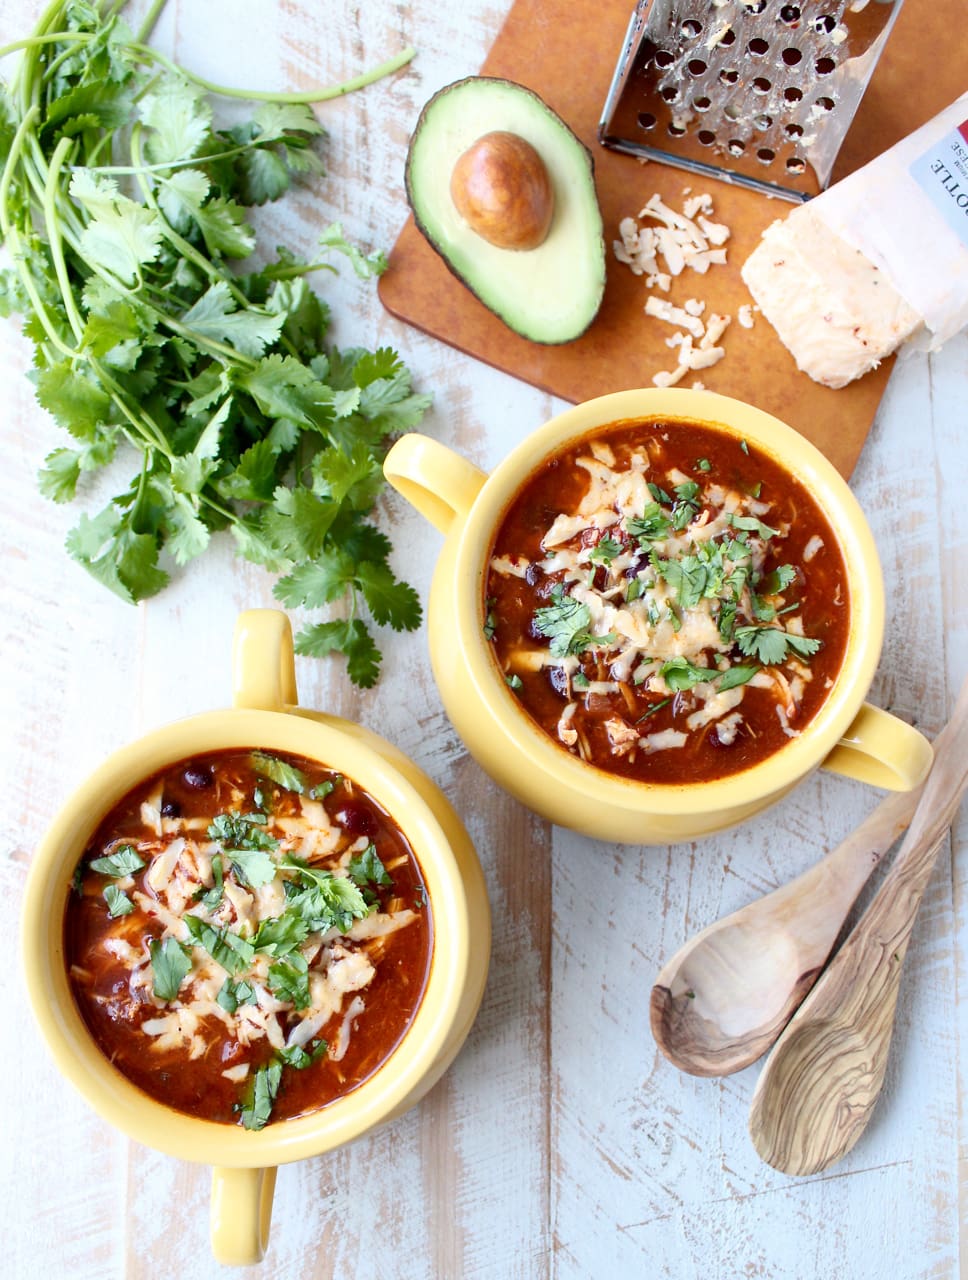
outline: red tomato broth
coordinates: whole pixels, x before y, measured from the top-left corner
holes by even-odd
[[[562,749],[609,773],[644,782],[669,785],[710,781],[742,772],[780,750],[791,739],[776,711],[776,693],[746,683],[741,704],[743,723],[730,744],[720,741],[714,722],[704,731],[689,732],[684,746],[661,750],[635,749],[618,755],[604,725],[619,718],[645,735],[680,729],[696,704],[691,692],[666,689],[662,696],[625,678],[617,691],[582,695],[559,666],[531,667],[535,652],[551,646],[536,625],[537,611],[548,608],[556,584],[564,584],[569,574],[542,569],[552,552],[542,543],[560,514],[574,514],[593,486],[588,471],[577,465],[577,458],[590,458],[592,445],[606,444],[617,456],[613,471],[623,471],[635,450],[648,450],[647,478],[673,497],[669,471],[677,470],[700,486],[696,520],[712,509],[706,499],[711,484],[770,506],[762,521],[785,535],[765,541],[762,580],[781,564],[795,566],[796,580],[779,597],[785,606],[796,601],[805,636],[820,641],[819,649],[796,669],[809,668],[794,719],[787,724],[795,734],[818,713],[842,663],[850,625],[846,565],[830,522],[803,484],[763,450],[707,423],[673,419],[620,421],[598,429],[550,457],[523,482],[505,510],[490,549],[484,589],[483,624],[494,657],[522,710]],[[564,545],[580,555],[610,536],[626,554],[635,542],[621,522],[605,529],[584,528]],[[578,655],[580,673],[596,682],[610,682],[609,656],[593,645]],[[559,739],[559,719],[569,700],[576,704],[571,721],[579,740],[570,746]],[[528,567],[523,577],[494,568],[504,558]],[[594,586],[599,589],[607,569],[594,566]],[[811,556],[805,552],[819,537],[823,546]],[[751,664],[733,649],[733,664]]]
[[[97,1046],[132,1083],[160,1102],[194,1117],[235,1124],[256,1072],[274,1061],[276,1053],[265,1036],[245,1045],[211,1014],[200,1020],[204,1051],[193,1060],[186,1045],[162,1049],[142,1024],[178,1006],[153,999],[151,985],[134,989],[128,968],[104,948],[108,938],[131,938],[150,974],[149,942],[165,933],[163,921],[142,908],[113,920],[103,892],[110,883],[129,884],[91,870],[88,863],[106,850],[128,843],[138,848],[147,865],[135,874],[127,897],[140,893],[157,902],[159,895],[146,881],[152,866],[150,845],[161,843],[142,817],[141,804],[160,790],[166,825],[200,823],[199,837],[216,814],[254,810],[253,795],[257,787],[271,800],[267,832],[278,831],[277,820],[290,814],[299,797],[256,773],[249,750],[208,754],[184,760],[157,773],[130,791],[101,822],[79,866],[64,915],[65,952],[73,998]],[[353,1020],[345,1055],[338,1062],[327,1053],[303,1068],[285,1065],[271,1112],[271,1121],[299,1116],[324,1106],[356,1088],[381,1067],[400,1042],[415,1015],[427,983],[433,948],[433,927],[428,897],[416,857],[398,826],[373,798],[347,779],[303,757],[273,751],[272,757],[300,770],[309,785],[334,784],[322,802],[332,824],[341,831],[335,853],[308,862],[314,870],[336,867],[354,842],[371,842],[393,882],[390,886],[366,884],[380,912],[410,907],[414,919],[394,932],[353,944],[338,935],[333,942],[368,954],[376,973],[361,992],[365,1007]],[[309,1049],[325,1038],[332,1048],[353,992],[311,1038]],[[243,1083],[229,1080],[221,1072],[248,1062],[250,1075]],[[299,1016],[292,1007],[278,1014],[283,1033],[295,1026]],[[231,932],[240,932],[239,921],[228,906],[226,923]],[[191,772],[212,779],[208,785],[191,785]],[[223,853],[225,882],[237,879]],[[197,943],[192,949],[193,964],[206,950]],[[214,885],[210,873],[199,889]],[[184,913],[198,909],[190,899]]]

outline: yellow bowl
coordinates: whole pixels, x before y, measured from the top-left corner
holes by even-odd
[[[840,474],[810,442],[774,417],[742,402],[709,392],[675,388],[631,390],[604,396],[567,410],[524,439],[489,476],[452,451],[423,435],[404,435],[389,452],[384,467],[387,479],[446,536],[431,588],[427,620],[431,663],[445,709],[472,755],[501,786],[548,820],[602,839],[649,844],[687,840],[731,826],[774,802],[819,765],[891,790],[913,789],[931,765],[930,743],[911,726],[865,702],[881,653],[884,619],[882,575],[873,538],[859,506]],[[711,782],[658,785],[629,780],[587,765],[556,744],[523,712],[507,686],[482,631],[482,605],[487,559],[495,531],[518,488],[548,457],[597,428],[620,420],[657,417],[706,422],[760,447],[808,487],[829,518],[845,558],[851,598],[851,627],[842,668],[821,710],[799,736],[769,758],[743,772]]]
[[[23,958],[29,996],[38,1023],[57,1064],[95,1110],[129,1136],[170,1155],[214,1165],[211,1211],[213,1251],[220,1262],[242,1265],[260,1260],[267,1244],[276,1165],[329,1151],[396,1117],[419,1100],[449,1065],[469,1032],[483,993],[489,959],[490,917],[484,876],[470,840],[446,798],[407,757],[375,734],[347,721],[297,708],[291,632],[287,616],[273,609],[242,613],[236,627],[234,662],[234,709],[208,713],[168,725],[113,754],[67,800],[40,845],[30,870],[23,910]],[[383,806],[407,837],[422,870],[434,926],[433,953],[424,997],[400,1044],[376,1073],[347,1095],[306,1116],[274,1123],[259,1131],[191,1118],[149,1097],[118,1072],[96,1046],[72,999],[65,966],[63,921],[73,871],[100,821],[135,784],[163,767],[201,752],[254,746],[304,755],[354,779]]]

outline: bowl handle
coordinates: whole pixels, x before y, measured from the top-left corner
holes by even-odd
[[[823,762],[823,768],[884,789],[903,792],[913,790],[924,780],[931,766],[933,755],[931,744],[918,730],[886,711],[865,702],[847,731]]]
[[[268,1246],[274,1189],[277,1171],[276,1167],[262,1168],[235,1168],[215,1167],[212,1171],[212,1187],[210,1207],[211,1247],[216,1260],[223,1265],[244,1266],[261,1262]]]
[[[466,517],[486,478],[486,474],[459,454],[436,441],[419,433],[407,433],[391,447],[384,462],[384,474],[389,483],[407,499],[423,516],[441,532],[447,533],[455,519]]]
[[[236,621],[233,645],[232,670],[233,704],[236,708],[283,711],[295,706],[298,700],[296,685],[292,631],[288,616],[283,611],[272,609],[258,609],[242,612]]]

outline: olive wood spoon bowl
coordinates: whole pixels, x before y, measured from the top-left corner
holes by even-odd
[[[935,760],[907,835],[886,877],[867,909],[779,1039],[763,1069],[752,1098],[749,1127],[755,1150],[773,1168],[792,1175],[811,1175],[826,1169],[850,1150],[866,1127],[884,1081],[902,968],[913,925],[935,861],[968,782],[968,681],[964,682],[944,739],[936,744]]]
[[[816,979],[842,929],[845,918],[869,876],[912,819],[920,791],[890,795],[837,848],[795,880],[708,926],[685,944],[662,968],[651,991],[650,1024],[658,1047],[673,1064],[687,1073],[705,1077],[729,1075],[753,1063],[772,1045]]]

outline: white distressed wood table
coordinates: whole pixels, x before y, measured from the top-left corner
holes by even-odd
[[[299,660],[301,701],[360,719],[409,752],[454,801],[475,840],[488,877],[495,927],[491,973],[481,1014],[457,1063],[420,1106],[391,1126],[348,1149],[281,1170],[265,1277],[442,1280],[814,1277],[818,1280],[950,1280],[966,1271],[968,1033],[967,816],[961,816],[933,877],[909,953],[886,1087],[872,1124],[852,1153],[824,1176],[791,1180],[759,1162],[745,1130],[757,1066],[720,1082],[683,1077],[659,1055],[648,1030],[647,995],[658,967],[693,931],[803,871],[875,805],[875,792],[820,773],[769,813],[721,837],[672,848],[612,847],[551,828],[500,793],[463,751],[430,681],[424,632],[384,636],[385,673],[374,691],[355,691],[338,664]],[[19,901],[31,852],[63,796],[109,751],[155,725],[229,701],[229,644],[237,610],[273,603],[271,577],[234,559],[226,539],[143,607],[124,606],[69,561],[61,544],[77,513],[42,500],[33,476],[60,434],[31,396],[27,345],[12,322],[0,324],[3,419],[2,782],[5,800],[0,927],[4,960],[0,1269],[4,1276],[199,1278],[220,1274],[207,1249],[208,1173],[127,1142],[95,1117],[54,1070],[26,1009],[16,955]],[[403,163],[408,135],[422,104],[441,84],[477,70],[506,13],[507,1],[356,3],[346,0],[170,0],[155,39],[194,69],[222,82],[282,88],[339,80],[413,42],[420,51],[409,72],[319,109],[329,134],[328,180],[287,200],[279,239],[309,248],[317,226],[338,217],[355,238],[389,247],[404,218]],[[942,354],[898,365],[852,483],[877,535],[887,586],[890,625],[872,698],[935,734],[968,670],[968,430],[968,337],[959,337]],[[324,284],[334,309],[336,343],[394,344],[435,399],[424,428],[488,468],[520,437],[564,406],[395,322],[381,308],[374,290],[345,275]],[[440,537],[395,495],[385,497],[379,518],[394,533],[396,568],[425,596]],[[36,0],[0,0],[0,41],[23,35],[41,7]]]

